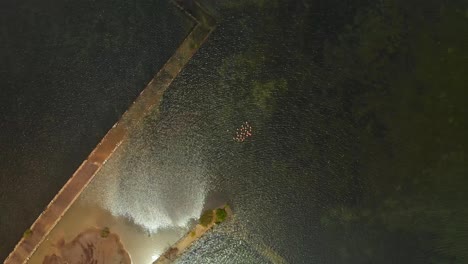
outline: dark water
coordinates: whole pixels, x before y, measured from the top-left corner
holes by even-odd
[[[25,231],[29,227],[81,163],[154,75],[173,53],[191,29],[193,23],[169,1],[33,1],[7,1],[0,2],[0,56],[2,60],[0,68],[0,85],[1,89],[0,106],[0,259],[4,259]]]
[[[201,207],[203,196],[209,202],[227,200],[233,207],[235,219],[222,225],[197,243],[179,262],[184,263],[300,263],[468,263],[467,156],[468,110],[466,106],[467,58],[468,7],[466,1],[309,1],[207,1],[203,2],[217,18],[218,27],[166,92],[160,118],[151,116],[101,172],[113,180],[95,180],[91,187],[110,185],[114,189],[101,192],[112,213],[130,215],[136,223],[152,229],[176,221],[183,222]],[[246,121],[252,128],[251,135],[239,142],[236,132]]]
[[[466,1],[390,1],[205,1],[218,18],[218,28],[169,89],[165,98],[167,113],[197,113],[201,118],[197,120],[192,132],[204,149],[204,158],[209,167],[211,192],[224,194],[234,208],[238,220],[225,229],[243,225],[252,238],[228,239],[214,235],[197,244],[180,263],[267,263],[272,261],[251,251],[259,241],[291,263],[468,263],[467,159],[468,109],[466,105],[468,73],[468,6]],[[232,139],[245,120],[252,125],[252,136],[240,143]]]

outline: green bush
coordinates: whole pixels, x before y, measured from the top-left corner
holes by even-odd
[[[217,209],[216,210],[216,223],[218,224],[225,221],[227,216],[227,213],[225,209],[223,208],[219,208]]]
[[[214,216],[213,211],[214,210],[208,210],[204,212],[203,213],[201,216],[199,221],[202,226],[207,227],[212,221]]]

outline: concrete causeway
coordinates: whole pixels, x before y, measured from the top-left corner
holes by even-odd
[[[173,55],[156,75],[148,84],[135,101],[116,124],[112,127],[97,146],[71,177],[33,224],[26,234],[18,243],[5,261],[4,264],[19,264],[26,263],[31,256],[46,237],[93,178],[136,125],[153,109],[160,105],[164,93],[178,74],[205,41],[214,28],[214,20],[196,1],[190,11],[184,10],[181,6],[181,10],[195,20],[196,24],[189,34],[181,44]]]

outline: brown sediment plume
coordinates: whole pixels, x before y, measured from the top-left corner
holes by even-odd
[[[131,264],[131,260],[130,256],[122,244],[118,235],[108,232],[107,228],[103,234],[103,230],[95,228],[91,228],[82,232],[69,243],[65,243],[63,240],[58,242],[54,253],[45,257],[42,264],[81,264],[85,263],[94,264]]]

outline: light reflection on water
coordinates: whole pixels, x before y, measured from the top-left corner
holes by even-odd
[[[275,263],[280,264],[287,263],[285,259],[279,255],[264,241],[250,231],[241,220],[234,214],[233,218],[219,226],[216,227],[199,240],[194,243],[190,249],[175,262],[176,263],[240,263]]]
[[[133,144],[131,147],[125,145],[113,158],[103,170],[101,174],[83,195],[83,199],[86,203],[98,205],[110,211],[113,215],[126,217],[130,219],[136,224],[151,232],[163,228],[176,226],[185,227],[191,218],[196,218],[200,215],[205,197],[206,191],[203,166],[197,161],[181,155],[182,150],[175,148],[167,151],[163,154],[157,154],[145,148],[134,148]],[[179,156],[175,161],[167,157]]]
[[[150,263],[168,247],[184,235],[199,217],[206,200],[208,176],[199,152],[200,148],[195,137],[183,136],[189,132],[173,126],[165,126],[175,120],[166,120],[156,121],[148,118],[117,150],[54,229],[32,258],[29,263],[41,263],[44,256],[52,253],[56,242],[63,237],[67,243],[82,231],[90,227],[109,227],[111,231],[117,233],[131,256],[134,263]]]

